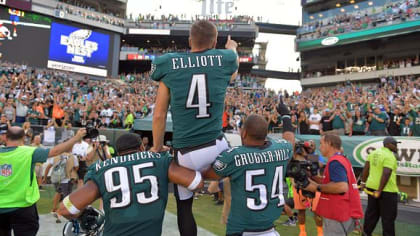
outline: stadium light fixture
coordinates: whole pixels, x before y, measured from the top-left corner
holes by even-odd
[[[367,3],[369,4],[367,5],[372,6],[373,4],[373,2],[371,1]]]
[[[360,7],[358,5],[354,5],[354,8],[357,9]]]
[[[350,3],[353,4],[355,3],[355,0],[350,0]]]
[[[313,20],[314,18],[314,16],[310,16],[309,18]]]
[[[317,15],[321,18],[323,17],[323,14],[321,14]]]
[[[340,9],[341,12],[345,12],[345,9],[343,8]]]
[[[341,7],[341,5],[342,4],[338,3],[336,5],[337,9],[339,7]]]

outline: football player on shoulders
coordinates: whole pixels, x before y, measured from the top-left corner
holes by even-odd
[[[228,148],[228,142],[223,138],[222,127],[222,114],[224,110],[224,104],[227,87],[231,79],[236,77],[238,66],[238,57],[236,51],[237,43],[228,37],[225,49],[216,49],[218,31],[210,21],[201,20],[194,23],[191,28],[189,42],[192,51],[183,53],[169,53],[155,59],[152,64],[151,78],[159,83],[153,118],[153,143],[152,152],[158,152],[162,149],[165,131],[166,120],[169,104],[171,109],[173,124],[173,145],[179,165],[195,170],[202,170],[207,169],[219,154]],[[192,213],[193,193],[183,186],[175,186],[175,194],[177,202],[178,225],[181,236],[197,236],[196,224]]]

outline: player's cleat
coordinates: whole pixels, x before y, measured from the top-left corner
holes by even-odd
[[[214,204],[217,205],[223,205],[224,201],[222,200],[216,200],[218,201]]]
[[[60,215],[55,212],[51,212],[51,213],[56,219],[56,223],[61,223]]]
[[[297,219],[294,217],[292,218],[290,218],[281,225],[285,226],[296,226]]]

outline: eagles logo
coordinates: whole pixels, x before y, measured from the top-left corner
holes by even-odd
[[[221,171],[225,169],[227,166],[227,164],[222,162],[223,161],[218,160],[217,159],[213,165],[213,168],[217,171]]]

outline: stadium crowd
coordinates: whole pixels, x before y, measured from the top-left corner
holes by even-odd
[[[108,24],[119,26],[124,26],[125,22],[124,17],[112,12],[105,8],[97,9],[93,6],[89,5],[86,5],[86,2],[79,1],[75,0],[60,0],[57,4],[56,9],[64,11],[66,15],[67,14],[83,17],[83,18],[103,23]]]
[[[265,88],[254,75],[241,75],[231,82],[226,98],[226,108],[224,116],[224,130],[239,131],[245,118],[252,113],[263,115],[269,122],[269,131],[274,132],[281,128],[281,121],[274,111],[280,95],[284,97],[286,102],[291,106],[292,120],[296,133],[303,134],[321,134],[327,132],[335,132],[341,135],[384,135],[388,134],[406,136],[410,135],[419,136],[420,128],[420,79],[414,76],[388,77],[379,78],[377,84],[356,84],[348,81],[335,87],[307,89],[300,93],[296,92],[290,95],[286,92],[278,94]],[[56,127],[64,127],[70,124],[75,127],[80,127],[90,123],[99,128],[132,128],[135,119],[141,119],[151,114],[154,106],[157,84],[149,79],[149,74],[121,74],[119,79],[91,80],[84,78],[77,78],[74,74],[43,69],[29,69],[24,65],[16,65],[4,62],[0,64],[1,81],[0,102],[1,123],[17,124],[21,125],[26,121],[33,125],[47,125],[52,122]]]
[[[284,93],[285,101],[291,106],[292,120],[295,131],[300,134],[313,134],[317,135],[330,132],[342,135],[382,135],[407,136],[411,135],[420,136],[420,79],[413,76],[395,77],[381,78],[378,84],[355,84],[348,81],[335,87],[307,89],[301,93],[296,92],[292,94]],[[269,128],[272,132],[281,127],[280,119],[275,112],[275,107],[278,102],[278,95],[272,91],[263,89],[246,91],[232,87],[228,92],[227,99],[227,106],[224,117],[224,130],[239,130],[246,116],[250,114],[255,113],[265,116],[269,123]]]
[[[330,75],[334,75],[347,74],[363,72],[392,69],[403,68],[408,68],[420,65],[419,55],[411,57],[395,58],[391,58],[384,60],[383,64],[378,63],[378,65],[368,64],[363,65],[353,66],[344,67],[344,65],[340,68],[332,68],[321,70],[318,69],[313,71],[308,71],[308,70],[304,72],[304,78],[318,77]]]
[[[303,24],[299,31],[298,40],[309,40],[332,36],[343,33],[361,30],[391,24],[414,20],[418,19],[420,15],[420,5],[419,1],[411,0],[403,0],[396,2],[389,2],[381,7],[374,6],[363,10],[356,10],[349,12],[342,11],[342,13],[333,14],[333,16],[318,20],[311,20],[310,22]]]

